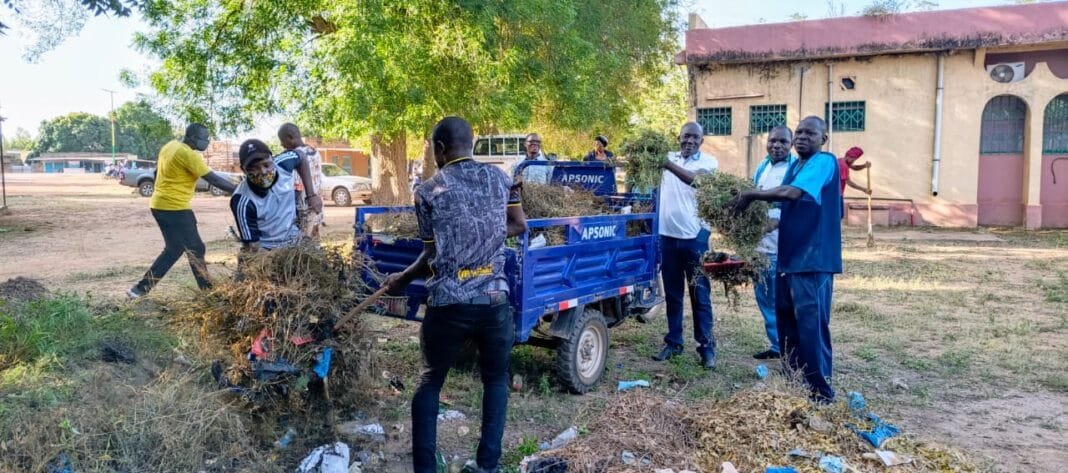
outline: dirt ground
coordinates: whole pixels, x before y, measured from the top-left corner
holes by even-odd
[[[977,230],[879,229],[876,248],[866,248],[864,233],[848,230],[844,247],[845,272],[836,279],[832,332],[835,349],[835,385],[841,391],[862,391],[876,411],[915,438],[957,447],[988,471],[1063,471],[1068,460],[1068,233]],[[8,212],[0,217],[0,282],[19,276],[40,280],[51,291],[88,292],[103,299],[118,299],[141,274],[163,246],[145,200],[128,188],[98,176],[8,175]],[[611,330],[610,364],[599,388],[583,397],[565,393],[551,376],[552,352],[526,345],[513,351],[513,373],[522,377],[524,388],[511,396],[504,460],[513,460],[572,425],[580,426],[615,396],[615,385],[619,380],[648,379],[658,393],[682,401],[726,396],[758,383],[751,354],[765,349],[766,339],[749,288],[742,288],[740,302],[732,308],[719,288],[713,293],[719,367],[711,374],[700,369],[690,341],[686,355],[663,364],[650,361],[667,327],[662,315],[646,325],[629,322]],[[376,318],[373,328],[383,359],[382,385],[397,376],[404,388],[353,420],[381,422],[391,432],[385,444],[369,447],[392,454],[401,468],[408,448],[408,405],[419,371],[418,324]],[[469,368],[451,375],[442,394],[451,407],[465,413],[468,419],[441,423],[439,432],[442,451],[470,458],[478,437],[481,391],[476,373]],[[193,203],[213,274],[224,278],[233,266],[236,244],[226,236],[231,222],[227,198],[198,195]],[[354,208],[326,207],[327,238],[342,242],[351,237]],[[195,286],[184,261],[158,286],[159,295],[175,295]]]
[[[148,207],[148,199],[139,196],[134,189],[95,175],[29,174],[7,174],[8,211],[0,219],[0,282],[21,275],[45,282],[46,286],[107,297],[120,296],[137,281],[163,248],[162,237]],[[209,271],[223,276],[231,271],[236,243],[228,237],[228,230],[234,223],[229,207],[229,197],[213,197],[206,193],[198,193],[192,203],[201,237],[208,246]],[[354,207],[337,207],[327,203],[324,214],[328,234],[351,233]],[[165,278],[158,289],[172,291],[180,288],[190,271],[185,261],[179,261],[172,270],[177,277]]]

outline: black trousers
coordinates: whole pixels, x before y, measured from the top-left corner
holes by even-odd
[[[207,272],[205,258],[206,248],[198,232],[196,219],[192,210],[169,211],[152,209],[151,212],[159,227],[165,242],[165,247],[141,280],[133,289],[140,294],[147,294],[184,254],[188,257],[189,263],[197,283],[202,290],[211,288],[211,283]]]

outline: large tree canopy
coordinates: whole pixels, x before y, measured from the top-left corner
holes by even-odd
[[[107,118],[82,112],[77,112],[42,122],[33,154],[56,152],[94,152],[105,153],[111,151],[111,124]],[[176,135],[168,121],[152,109],[148,103],[141,101],[124,103],[116,112],[116,152],[134,154],[141,158],[155,160],[160,148]]]
[[[670,0],[399,0],[278,0],[266,2],[183,0],[151,0],[143,11],[153,30],[136,38],[137,45],[163,60],[150,82],[185,119],[205,121],[223,132],[246,129],[265,114],[287,114],[330,135],[350,138],[372,134],[376,186],[389,196],[406,198],[404,176],[405,136],[423,136],[435,121],[450,113],[466,117],[481,132],[517,130],[536,120],[565,130],[586,131],[624,128],[632,115],[635,95],[662,75],[675,45],[671,18],[664,12]]]

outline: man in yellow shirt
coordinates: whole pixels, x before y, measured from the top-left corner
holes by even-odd
[[[169,270],[183,254],[187,254],[197,285],[203,290],[211,287],[205,261],[205,246],[197,230],[196,218],[190,206],[197,180],[202,177],[211,184],[227,193],[232,193],[236,185],[225,177],[212,171],[198,151],[205,151],[210,141],[208,129],[204,125],[195,123],[188,126],[182,141],[174,140],[165,145],[160,151],[157,162],[155,189],[150,201],[150,210],[159,227],[165,242],[165,247],[141,280],[127,292],[129,298],[138,298],[147,294]]]

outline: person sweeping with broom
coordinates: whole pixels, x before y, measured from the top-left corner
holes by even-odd
[[[834,156],[821,150],[827,139],[826,124],[822,118],[811,116],[800,121],[795,133],[794,146],[798,158],[788,169],[781,185],[770,189],[745,191],[737,195],[730,203],[736,215],[742,213],[753,201],[781,202],[776,283],[776,319],[782,353],[785,357],[784,367],[789,371],[800,371],[816,402],[829,403],[836,397],[830,382],[832,371],[832,349],[829,325],[834,275],[842,272],[840,216],[842,209],[838,167]]]
[[[425,284],[429,297],[421,329],[420,345],[424,367],[412,403],[412,447],[414,471],[418,473],[436,472],[436,430],[440,391],[462,345],[468,340],[474,341],[478,349],[483,390],[481,437],[477,451],[477,467],[485,472],[498,470],[507,411],[510,355],[514,341],[513,319],[508,301],[509,287],[504,272],[505,259],[504,246],[506,237],[519,235],[526,231],[526,219],[519,197],[518,189],[504,172],[494,166],[473,161],[473,134],[470,124],[460,117],[445,117],[434,127],[431,140],[439,171],[415,190],[415,208],[423,250],[415,262],[402,272],[389,275],[382,285],[395,294],[417,277],[429,277]]]

